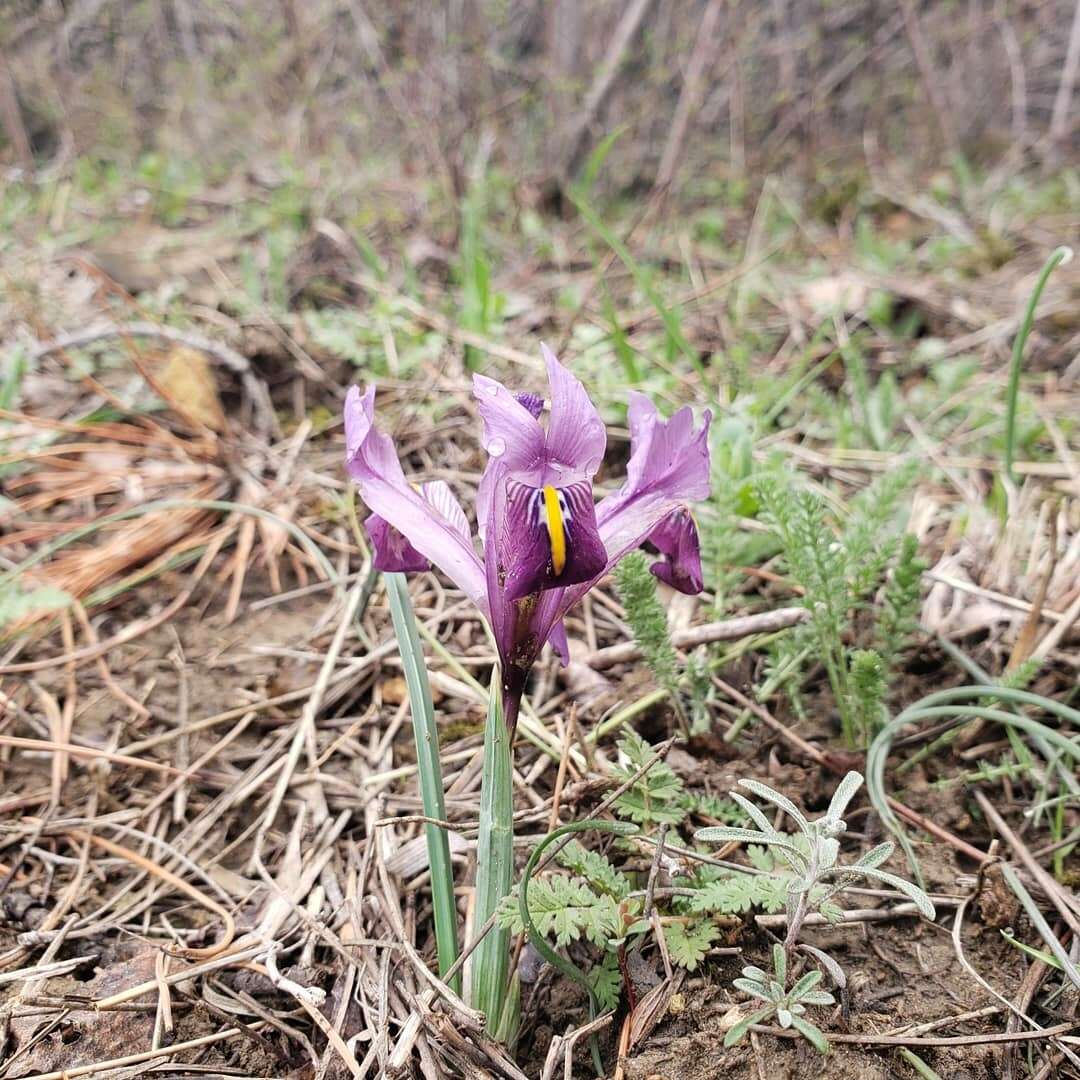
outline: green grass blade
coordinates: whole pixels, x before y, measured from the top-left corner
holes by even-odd
[[[1072,250],[1065,246],[1059,246],[1051,254],[1044,265],[1028,303],[1023,320],[1014,342],[1009,374],[1006,401],[1006,429],[1004,463],[1004,470],[1011,482],[1016,483],[1013,469],[1015,452],[1016,424],[1020,373],[1025,346],[1033,324],[1037,305],[1051,272],[1059,265],[1070,260],[1072,256]]]
[[[897,837],[919,886],[924,884],[914,849],[898,818],[889,805],[884,780],[887,758],[894,739],[908,725],[925,720],[968,717],[985,719],[1025,732],[1035,741],[1060,751],[1074,760],[1080,760],[1080,738],[1065,736],[1059,731],[1023,716],[982,705],[952,704],[972,699],[996,699],[1009,704],[1034,706],[1052,714],[1069,723],[1080,726],[1080,711],[1038,694],[998,685],[969,685],[942,690],[927,696],[906,709],[881,730],[868,749],[866,761],[866,782],[868,795],[881,820]]]
[[[933,1069],[907,1048],[901,1047],[899,1051],[900,1056],[925,1080],[943,1080],[939,1073]]]
[[[1020,901],[1029,919],[1051,951],[1061,968],[1076,987],[1080,988],[1080,970],[1072,962],[1068,954],[1045,918],[1036,902],[1023,884],[1015,870],[1007,863],[1001,863],[1001,869],[1003,878]]]
[[[699,355],[685,337],[678,317],[674,311],[666,305],[653,285],[649,274],[632,255],[627,247],[603,221],[581,194],[572,192],[570,196],[584,219],[624,264],[638,286],[656,310],[663,324],[670,344],[684,354],[701,377],[705,379],[706,371]]]
[[[504,719],[500,694],[500,678],[497,668],[493,674],[484,737],[484,754],[477,850],[476,895],[473,926],[480,928],[493,916],[501,901],[510,892],[513,870],[513,798],[511,741]],[[489,1030],[495,1035],[502,1014],[507,985],[510,929],[495,925],[480,942],[473,955],[471,971],[471,1004],[485,1013]]]
[[[424,815],[445,821],[445,805],[438,736],[427,670],[405,577],[402,573],[386,573],[384,578],[408,691],[417,756],[417,765]],[[457,922],[453,875],[448,836],[445,830],[435,825],[424,824],[431,875],[434,921],[440,975],[445,975],[458,957]],[[461,978],[458,974],[449,983],[456,994],[461,992]]]

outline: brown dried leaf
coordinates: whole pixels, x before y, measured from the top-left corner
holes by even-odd
[[[219,434],[225,430],[226,419],[217,389],[212,365],[203,353],[178,344],[169,350],[160,371],[155,376],[157,387],[168,403],[181,417],[198,427],[205,427]]]

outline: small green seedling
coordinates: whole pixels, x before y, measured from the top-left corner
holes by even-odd
[[[757,781],[744,779],[739,783],[755,795],[781,809],[800,830],[797,834],[780,833],[756,804],[735,791],[730,794],[757,828],[719,826],[700,829],[695,835],[698,841],[726,843],[732,841],[756,843],[774,849],[792,870],[786,901],[787,932],[783,945],[774,948],[774,976],[770,978],[756,968],[743,969],[747,979],[736,980],[734,986],[770,1003],[764,1014],[761,1009],[732,1028],[727,1037],[728,1046],[742,1037],[749,1025],[774,1012],[784,1027],[794,1027],[820,1049],[828,1049],[824,1035],[792,1008],[792,1004],[829,1004],[814,989],[822,973],[810,972],[787,989],[787,972],[797,947],[818,961],[841,988],[844,984],[844,973],[837,963],[822,951],[798,942],[803,924],[812,907],[829,916],[827,901],[860,878],[870,878],[897,890],[913,902],[922,915],[932,920],[936,913],[931,900],[921,888],[879,868],[892,854],[895,846],[889,841],[876,846],[851,864],[839,863],[840,839],[847,827],[842,815],[863,782],[862,774],[852,771],[839,783],[825,815],[811,822],[788,797]]]
[[[726,1033],[724,1045],[729,1047],[741,1041],[751,1026],[775,1017],[781,1028],[794,1028],[823,1054],[828,1052],[829,1044],[823,1032],[805,1016],[807,1005],[824,1006],[833,1004],[835,999],[829,991],[816,989],[822,978],[821,971],[811,970],[801,976],[790,989],[786,989],[787,973],[787,960],[782,946],[778,944],[773,947],[773,973],[754,966],[743,967],[743,978],[735,979],[732,985],[766,1004],[741,1019]]]

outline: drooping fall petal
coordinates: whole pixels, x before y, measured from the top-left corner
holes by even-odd
[[[500,549],[506,599],[515,601],[542,590],[564,587],[588,581],[602,571],[606,563],[606,553],[598,535],[591,485],[587,480],[560,487],[531,487],[508,476],[506,480],[506,505]]]
[[[373,567],[384,572],[421,572],[431,569],[431,562],[413,546],[405,535],[378,514],[371,513],[364,523],[374,548]],[[421,487],[421,495],[428,504],[445,519],[446,523],[456,531],[472,546],[470,526],[463,510],[447,484],[442,480],[425,483]]]
[[[627,467],[627,479],[619,491],[601,501],[596,510],[600,535],[607,552],[609,568],[628,551],[641,545],[669,514],[685,504],[707,498],[710,488],[708,434],[712,412],[706,411],[703,425],[695,432],[693,414],[689,407],[682,408],[666,421],[660,418],[653,403],[641,393],[631,395],[628,417],[631,434],[631,457]]]
[[[653,575],[679,591],[691,595],[701,592],[703,585],[699,538],[696,523],[687,507],[680,507],[671,513],[649,534],[648,543],[655,547],[663,558],[653,563],[650,569]]]

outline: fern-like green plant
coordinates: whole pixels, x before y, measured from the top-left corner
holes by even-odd
[[[663,924],[664,940],[672,963],[688,971],[694,972],[704,960],[709,948],[719,934],[719,929],[710,919],[677,919]]]
[[[613,808],[619,816],[641,825],[677,825],[686,817],[684,784],[665,761],[656,761],[656,751],[636,732],[628,731],[618,742],[619,761],[613,768],[613,774],[620,782],[638,777],[629,789],[617,798]],[[645,766],[655,761],[647,771],[639,776]]]
[[[758,479],[757,489],[764,514],[781,542],[782,554],[792,579],[801,586],[811,619],[779,642],[772,651],[769,684],[797,684],[808,660],[815,657],[824,665],[848,745],[866,742],[880,726],[891,665],[914,629],[922,568],[914,538],[902,538],[896,527],[902,496],[913,480],[914,465],[888,472],[852,499],[846,517],[838,522],[822,496],[808,489],[794,489],[790,477],[773,472]],[[852,615],[867,604],[891,563],[895,564],[886,586],[875,640],[881,645],[875,652],[854,650],[850,644]]]
[[[887,687],[888,672],[882,656],[874,650],[860,649],[850,653],[849,664],[851,695],[851,703],[858,729],[864,732],[876,732],[882,724],[884,717],[884,700]]]
[[[885,665],[887,672],[891,674],[897,656],[908,644],[918,625],[918,609],[921,597],[920,589],[922,576],[928,565],[918,552],[918,539],[913,533],[905,533],[901,539],[894,566],[883,590],[879,616],[877,621],[875,646]]]
[[[621,935],[619,903],[613,896],[596,892],[584,881],[562,876],[551,876],[532,880],[529,892],[529,911],[539,932],[546,937],[553,936],[559,947],[583,939],[603,948],[611,938]],[[501,901],[497,911],[497,924],[516,934],[524,932],[525,926],[520,914],[518,890],[514,890]]]
[[[666,613],[657,595],[657,579],[650,573],[648,559],[642,551],[635,551],[624,557],[615,568],[615,580],[618,596],[626,612],[626,617],[647,666],[660,686],[668,691],[673,701],[678,702],[678,658],[668,630]]]

